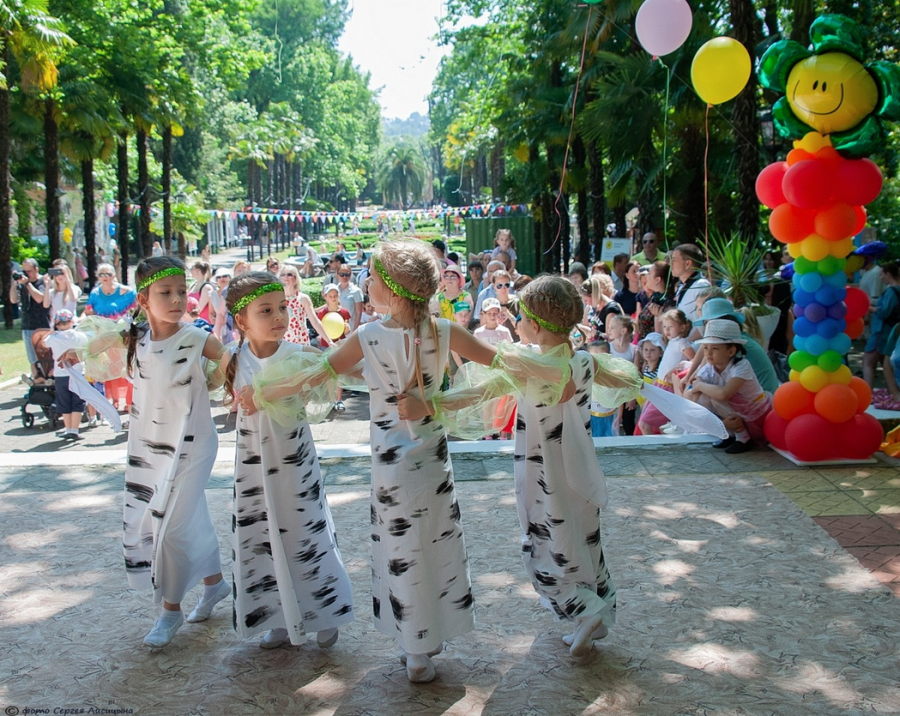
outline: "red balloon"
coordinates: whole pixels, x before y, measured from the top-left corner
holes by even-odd
[[[837,424],[846,422],[856,414],[858,405],[858,398],[856,392],[847,386],[838,384],[831,384],[826,386],[815,395],[814,404],[817,413],[831,422]]]
[[[790,167],[786,173],[782,183],[784,194],[787,200],[795,206],[804,209],[817,209],[830,203],[834,184],[832,163],[814,161],[800,161]]]
[[[770,231],[775,238],[784,243],[795,243],[803,240],[813,233],[814,219],[815,213],[811,211],[800,209],[788,203],[783,203],[775,208],[769,218],[769,225]]]
[[[830,241],[838,241],[854,235],[854,228],[858,220],[857,214],[850,205],[843,203],[836,203],[817,212],[814,221],[814,227],[815,233]]]
[[[785,440],[788,450],[801,461],[814,462],[826,460],[832,458],[835,441],[835,426],[821,416],[813,414],[799,416],[791,421],[785,432]]]
[[[865,322],[863,318],[858,318],[852,321],[848,321],[845,332],[852,340],[855,340],[863,334],[865,327]]]
[[[873,416],[866,413],[854,415],[848,422],[835,426],[839,444],[838,453],[840,457],[845,457],[853,459],[862,459],[870,457],[879,449],[884,438],[884,431],[879,421]]]
[[[861,232],[865,228],[867,221],[867,213],[865,208],[861,206],[854,206],[853,209],[856,215],[857,220],[851,235],[855,236]]]
[[[776,162],[765,167],[758,176],[756,182],[756,193],[761,203],[769,208],[773,209],[786,202],[782,187],[782,181],[784,176],[788,169],[787,162]]]
[[[847,312],[845,318],[848,323],[865,316],[869,309],[870,304],[868,295],[860,289],[855,287],[850,287],[846,289],[846,296],[844,300],[847,307]]]
[[[879,195],[883,182],[882,172],[877,165],[868,158],[855,160],[847,160],[839,164],[834,175],[834,196],[840,200],[852,205],[864,205],[870,203]]]
[[[789,422],[773,410],[766,417],[764,427],[765,435],[768,441],[775,447],[785,451],[787,447],[785,435]]]
[[[865,412],[866,408],[871,404],[872,396],[872,390],[862,377],[853,376],[848,386],[856,393],[858,401],[857,412],[861,413]]]
[[[797,382],[787,382],[778,387],[773,397],[774,412],[778,413],[783,419],[789,421],[798,416],[814,412],[814,402],[815,394],[809,391]]]

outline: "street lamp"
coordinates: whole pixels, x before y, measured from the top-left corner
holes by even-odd
[[[778,152],[782,149],[784,143],[781,135],[775,126],[771,108],[764,108],[759,115],[759,122],[761,131],[762,143],[762,147],[774,162],[777,157]]]

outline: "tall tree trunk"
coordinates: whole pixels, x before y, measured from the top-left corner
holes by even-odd
[[[93,159],[89,158],[81,162],[82,190],[82,202],[84,219],[85,252],[86,254],[89,290],[93,288],[96,282],[96,230],[94,194]]]
[[[605,235],[606,227],[606,212],[605,179],[601,147],[595,142],[591,142],[588,146],[589,162],[589,182],[592,214],[594,256],[599,257],[600,253],[600,246]]]
[[[792,0],[789,4],[791,7],[791,28],[790,39],[800,43],[805,48],[809,42],[809,30],[811,25],[817,14],[817,9],[815,0]]]
[[[589,225],[588,216],[589,212],[588,201],[588,187],[583,184],[577,194],[577,207],[578,211],[577,218],[579,241],[575,254],[575,260],[589,267],[591,253],[590,248]],[[587,152],[582,138],[576,135],[573,145],[573,163],[581,169],[585,168],[587,161]]]
[[[744,241],[750,243],[757,241],[759,229],[759,203],[755,188],[756,180],[760,170],[759,141],[758,95],[755,75],[752,71],[750,80],[734,101],[732,120],[738,140],[738,186],[737,229]],[[729,0],[730,10],[735,39],[743,44],[752,56],[756,46],[756,18],[753,0]]]
[[[171,254],[172,219],[171,189],[172,149],[173,134],[171,126],[166,126],[163,130],[162,138],[163,146],[161,188],[163,197],[163,229],[165,252]]]
[[[616,228],[616,238],[625,238],[627,233],[627,209],[625,204],[621,203],[613,208],[613,217]]]
[[[690,180],[681,193],[681,198],[677,205],[676,213],[681,216],[678,222],[678,232],[682,239],[677,241],[672,237],[666,237],[664,241],[659,242],[659,248],[665,251],[665,247],[674,248],[676,244],[687,242],[702,244],[705,227],[706,204],[703,194],[703,171],[693,171],[690,176]],[[681,148],[682,163],[689,167],[702,167],[706,141],[703,134],[702,122],[699,118],[697,122],[685,122],[683,128],[675,139]]]
[[[251,208],[254,202],[255,186],[255,162],[252,160],[248,160],[247,169],[247,206]]]
[[[121,256],[121,265],[122,281],[127,282],[129,259],[130,228],[129,224],[130,216],[129,210],[130,204],[128,188],[128,132],[121,132],[117,148],[117,190],[118,212],[118,234],[117,239]]]
[[[151,226],[151,210],[150,181],[148,163],[148,134],[143,128],[139,128],[136,135],[138,156],[138,186],[140,211],[139,224],[139,243],[143,258],[152,256]]]
[[[3,303],[3,316],[4,324],[7,329],[13,328],[13,307],[9,300],[11,285],[10,191],[9,170],[10,138],[9,134],[10,96],[8,89],[0,87],[0,299]],[[9,71],[9,52],[7,42],[7,35],[4,31],[0,36],[0,66]]]
[[[44,101],[44,165],[46,220],[46,226],[48,235],[49,257],[51,262],[60,257],[60,213],[58,192],[59,186],[59,164],[58,127],[55,116],[55,101],[51,98]]]

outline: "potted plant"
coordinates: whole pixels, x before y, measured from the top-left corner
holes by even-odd
[[[779,322],[780,309],[766,304],[762,289],[774,280],[781,280],[773,275],[767,277],[762,268],[764,255],[769,250],[761,240],[748,242],[736,232],[726,233],[713,232],[709,237],[708,250],[708,260],[713,278],[721,287],[737,309],[747,307],[751,308],[765,339],[763,347],[766,347]]]

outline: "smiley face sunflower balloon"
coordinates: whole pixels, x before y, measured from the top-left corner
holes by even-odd
[[[773,108],[774,122],[782,136],[799,139],[811,131],[830,136],[833,145],[844,157],[862,157],[871,154],[883,143],[884,131],[883,122],[900,120],[900,67],[890,63],[877,61],[864,64],[863,35],[856,23],[841,15],[825,15],[815,19],[810,28],[811,50],[794,41],[786,40],[775,43],[767,50],[760,61],[759,76],[762,87],[784,93]]]

